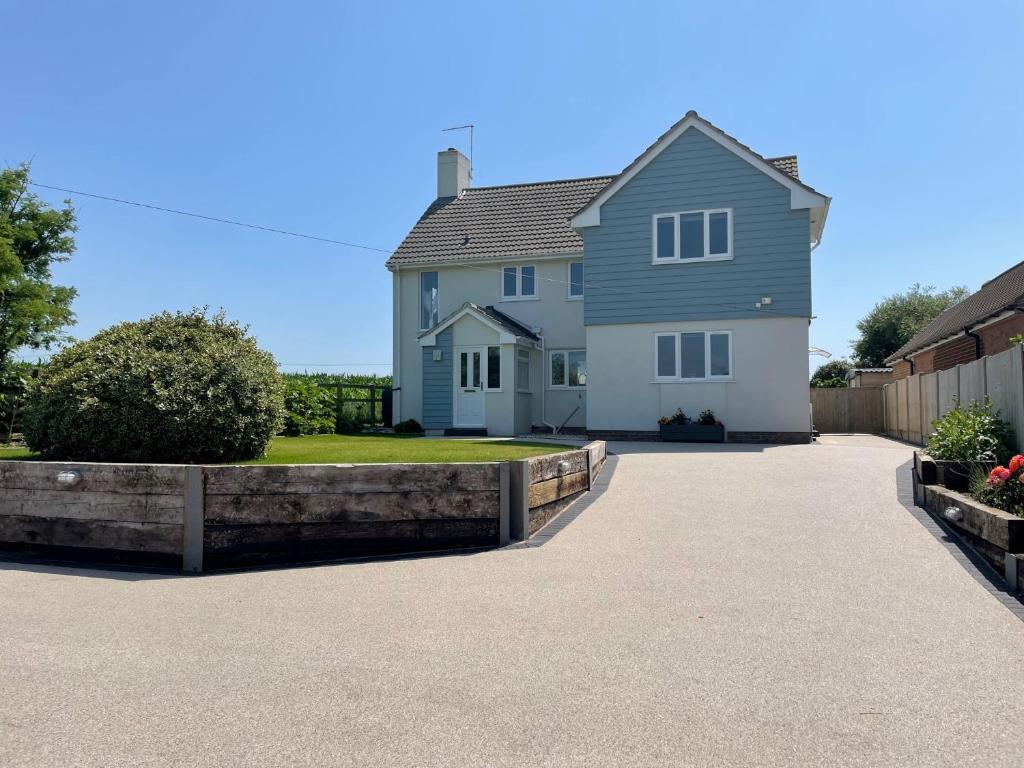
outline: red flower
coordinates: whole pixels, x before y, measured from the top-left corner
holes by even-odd
[[[1024,466],[1024,455],[1016,455],[1011,458],[1009,465],[1009,469],[1011,473],[1015,473]]]
[[[1008,469],[1001,466],[996,466],[991,472],[986,482],[991,486],[999,487],[1005,484],[1008,479],[1012,476],[1012,472]]]

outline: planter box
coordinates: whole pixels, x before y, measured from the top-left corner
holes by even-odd
[[[677,442],[724,442],[725,436],[725,425],[677,424],[660,425],[660,433],[662,441]]]
[[[934,460],[936,470],[937,482],[952,490],[959,491],[968,491],[972,470],[971,466],[952,461]]]
[[[992,545],[1005,553],[1024,553],[1024,519],[1012,514],[987,505],[961,493],[938,486],[927,486],[924,490],[926,508],[955,527]],[[956,508],[951,517],[946,513],[952,508]]]

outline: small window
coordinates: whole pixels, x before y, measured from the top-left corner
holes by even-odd
[[[508,300],[537,298],[535,267],[530,265],[521,266],[507,266],[502,269],[502,298]]]
[[[706,381],[718,379],[732,379],[731,358],[731,331],[710,331],[706,332],[661,333],[655,334],[655,380],[660,381]]]
[[[663,334],[656,337],[656,354],[657,358],[656,369],[656,376],[659,378],[678,378],[678,371],[676,363],[676,345],[678,334]]]
[[[472,375],[472,387],[478,389],[481,387],[481,372],[480,368],[481,364],[481,354],[478,350],[471,353],[473,358]]]
[[[438,272],[420,272],[420,330],[428,330],[434,327],[438,322]]]
[[[487,349],[487,363],[486,388],[489,390],[501,390],[501,349],[497,346],[489,346]]]
[[[732,209],[720,209],[683,212],[670,214],[658,214],[653,217],[653,259],[654,263],[675,262],[689,262],[705,260],[724,260],[732,258]]]
[[[568,298],[582,298],[584,294],[584,267],[583,262],[570,262],[568,268]]]
[[[567,350],[565,351],[551,351],[550,356],[550,388],[581,388],[586,386],[586,350]]]
[[[530,351],[525,349],[517,349],[516,378],[516,388],[518,392],[531,392],[530,373]]]

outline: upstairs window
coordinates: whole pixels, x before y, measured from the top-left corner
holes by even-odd
[[[732,209],[717,209],[663,214],[656,214],[653,218],[652,232],[653,242],[652,263],[672,263],[725,260],[732,258]]]
[[[568,299],[579,299],[583,297],[584,293],[584,266],[582,261],[577,262],[570,262],[568,266]]]
[[[517,265],[515,266],[507,266],[502,269],[502,299],[508,300],[525,299],[537,299],[535,267],[531,265]]]
[[[681,381],[685,382],[723,380],[732,380],[731,331],[702,331],[698,332],[655,333],[655,381]]]
[[[420,272],[420,330],[428,330],[434,327],[438,322],[439,307],[438,300],[438,272]]]

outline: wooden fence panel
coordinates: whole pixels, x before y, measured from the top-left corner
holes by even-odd
[[[932,424],[939,416],[939,375],[934,373],[920,375],[920,388],[922,441],[926,440],[932,429]]]
[[[879,434],[884,432],[885,424],[885,407],[883,390],[878,387],[865,387],[861,388],[810,388],[810,397],[815,429],[822,433],[866,433]]]
[[[983,358],[974,362],[958,366],[959,372],[960,394],[960,403],[967,405],[973,401],[984,402],[986,390],[985,371],[985,360]]]
[[[1010,423],[1013,429],[1015,445],[1019,451],[1024,445],[1024,348],[1018,345],[1001,353],[983,359],[985,366],[985,378],[988,396],[1002,417]]]
[[[944,370],[938,372],[939,386],[939,417],[944,415],[955,407],[959,401],[960,396],[959,383],[959,371],[957,367]]]
[[[890,383],[883,386],[885,406],[885,426],[886,434],[891,437],[898,437],[897,422],[897,387],[895,383]]]
[[[922,438],[921,409],[920,382],[920,375],[915,374],[907,378],[907,414],[908,418],[907,439],[911,442],[920,443]]]
[[[906,379],[901,379],[896,382],[897,404],[897,435],[899,439],[906,440],[909,434],[908,427],[908,403],[907,394],[908,388]]]

